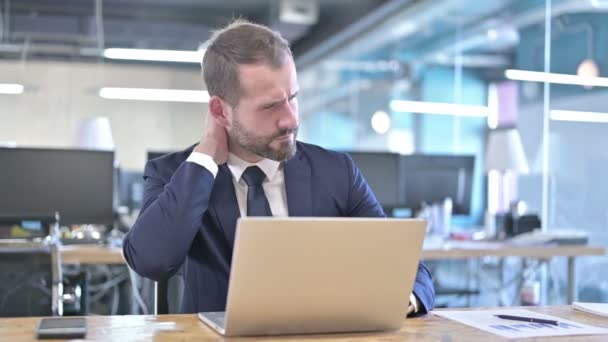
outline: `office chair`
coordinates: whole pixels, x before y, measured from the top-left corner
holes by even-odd
[[[61,258],[59,248],[58,230],[59,224],[59,213],[52,213],[43,215],[0,215],[0,317],[47,316],[59,316],[63,315],[64,304],[75,306],[81,301],[81,293],[73,286],[69,292],[64,290]]]
[[[170,314],[179,313],[180,306],[184,288],[183,271],[184,266],[183,263],[179,270],[172,276],[167,279],[162,280],[155,283],[155,314]]]
[[[0,317],[49,316],[63,315],[63,290],[60,255],[57,244],[50,239],[46,239],[42,241],[12,240],[0,240],[0,294]]]

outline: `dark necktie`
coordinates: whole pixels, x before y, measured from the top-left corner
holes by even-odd
[[[266,196],[263,189],[262,184],[266,177],[265,173],[257,166],[251,166],[246,169],[242,175],[242,177],[248,186],[247,199],[247,216],[273,216]]]

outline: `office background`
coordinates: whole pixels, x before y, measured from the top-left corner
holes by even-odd
[[[240,15],[280,30],[291,42],[299,69],[301,140],[337,150],[475,157],[469,214],[453,216],[451,230],[472,231],[488,225],[488,218],[507,213],[512,200],[525,202],[528,212],[539,216],[543,230],[569,229],[586,233],[591,244],[608,246],[605,174],[608,170],[608,151],[603,147],[608,128],[606,77],[608,72],[608,2],[601,0],[516,0],[480,1],[446,0],[378,0],[354,1],[320,0],[309,15],[290,19],[281,15],[292,1],[183,1],[167,3],[153,0],[105,1],[62,1],[50,5],[47,1],[25,0],[0,2],[0,91],[0,144],[10,147],[83,148],[78,133],[86,119],[108,118],[116,164],[123,174],[117,196],[136,209],[142,188],[137,183],[150,151],[177,151],[199,140],[207,111],[205,103],[107,99],[100,96],[100,89],[108,87],[204,90],[199,64],[111,59],[103,56],[106,48],[139,48],[195,51],[213,29]],[[578,262],[578,294],[580,300],[608,301],[608,274],[596,271],[608,265],[605,257],[589,257]],[[497,170],[487,165],[490,136],[515,127],[525,157],[511,168]],[[548,303],[560,303],[565,295],[564,260],[552,261]],[[594,86],[574,84],[555,73],[594,78]],[[462,281],[449,271],[450,263],[438,273],[457,285]],[[480,296],[474,304],[493,304],[491,297]],[[491,259],[477,267],[493,266]],[[522,75],[521,70],[542,73]],[[450,105],[436,110],[437,103]],[[456,263],[461,269],[471,265]]]

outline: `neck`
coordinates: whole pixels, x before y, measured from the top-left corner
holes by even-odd
[[[236,156],[241,159],[250,163],[256,163],[262,160],[264,158],[256,154],[241,147],[234,143],[229,143],[229,151]]]

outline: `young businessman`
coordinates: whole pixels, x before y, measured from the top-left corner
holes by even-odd
[[[349,156],[297,141],[298,123],[298,82],[293,58],[288,44],[279,34],[263,26],[239,20],[214,33],[210,40],[203,61],[203,76],[210,95],[206,130],[198,144],[186,150],[148,162],[144,171],[145,187],[143,208],[136,222],[125,238],[123,249],[128,263],[139,275],[157,280],[169,277],[185,262],[185,284],[182,312],[224,311],[227,293],[236,222],[239,216],[320,216],[381,217],[386,216],[371,190]],[[410,303],[409,315],[424,314],[434,307],[434,290],[428,270],[420,263]]]

